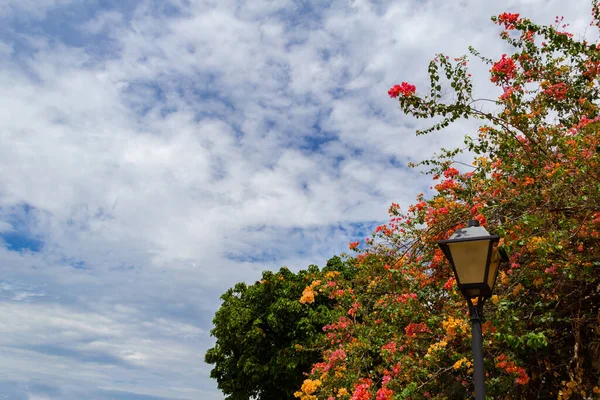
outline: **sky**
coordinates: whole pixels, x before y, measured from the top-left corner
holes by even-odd
[[[472,122],[460,122],[441,132],[415,137],[414,131],[429,124],[404,116],[386,91],[404,80],[426,92],[428,62],[440,51],[454,58],[467,53],[470,44],[494,60],[509,51],[489,17],[506,11],[519,13],[541,24],[553,23],[556,15],[564,15],[574,33],[589,34],[590,2],[581,0],[462,1],[318,0],[0,0],[0,375],[0,400],[154,399],[224,399],[202,358],[214,342],[209,330],[222,293],[239,281],[255,282],[263,271],[287,266],[295,272],[348,250],[348,242],[364,239],[375,226],[387,221],[387,208],[394,201],[406,209],[420,192],[428,193],[431,179],[406,164],[425,159],[441,148],[460,145],[465,134],[477,128]],[[489,66],[470,61],[477,96],[494,99],[501,93],[489,83]]]

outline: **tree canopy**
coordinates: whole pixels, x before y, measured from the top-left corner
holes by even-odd
[[[237,400],[255,398],[267,400],[290,399],[303,380],[302,372],[308,372],[311,365],[320,359],[320,348],[315,344],[323,326],[330,321],[333,302],[323,296],[315,298],[311,291],[304,290],[308,282],[316,287],[319,277],[332,278],[351,275],[351,269],[338,257],[333,257],[322,270],[313,265],[295,274],[285,267],[276,273],[263,272],[262,280],[250,285],[240,282],[221,296],[223,302],[213,321],[214,329],[210,332],[217,340],[215,346],[206,353],[205,362],[216,365],[210,375],[217,380],[219,387],[231,400]],[[306,297],[302,304],[299,300],[304,291]]]

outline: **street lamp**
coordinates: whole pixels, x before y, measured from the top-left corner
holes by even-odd
[[[472,324],[472,349],[474,360],[474,366],[475,400],[485,400],[485,377],[483,357],[481,324],[483,304],[492,294],[501,261],[509,261],[504,249],[498,249],[499,236],[492,235],[475,220],[469,220],[467,228],[459,229],[447,240],[438,241],[439,246],[452,266],[459,289],[467,300]],[[472,299],[478,299],[475,306]]]

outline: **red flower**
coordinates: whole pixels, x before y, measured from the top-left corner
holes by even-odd
[[[396,342],[392,341],[382,346],[381,348],[382,352],[384,350],[389,352],[392,354],[396,353],[397,349],[397,347]]]
[[[416,334],[419,333],[428,332],[429,330],[427,326],[423,323],[409,323],[405,329],[407,336],[412,337],[416,337]]]
[[[525,385],[529,382],[530,378],[526,372],[524,368],[519,367],[517,370],[518,377],[514,381],[518,384]]]
[[[406,82],[402,82],[401,85],[394,85],[390,90],[389,88],[388,94],[391,98],[395,98],[399,96],[401,92],[406,98],[410,96],[416,92],[416,87],[413,85]]]
[[[452,179],[446,179],[440,183],[436,185],[435,184],[435,189],[439,191],[448,190],[450,190],[456,187],[456,182]]]
[[[515,28],[513,24],[519,21],[519,14],[510,13],[506,13],[506,12],[498,16],[498,23],[500,24],[504,24],[506,28],[506,29],[511,30]]]
[[[449,178],[459,175],[459,171],[456,168],[450,167],[443,172],[444,177]]]
[[[506,58],[506,54],[503,54],[501,59],[493,65],[491,70],[492,76],[491,81],[495,83],[501,81],[506,82],[510,80],[515,78],[516,74],[516,64],[512,58]]]
[[[361,383],[355,385],[355,390],[352,396],[352,400],[368,400],[372,399],[372,395],[369,391],[369,389],[372,384],[372,379],[364,378],[360,380]]]
[[[404,294],[396,295],[396,301],[399,303],[405,303],[409,300],[411,299],[415,300],[417,299],[417,295],[414,293],[402,293]]]
[[[567,86],[566,84],[561,82],[562,83],[555,84],[544,90],[544,93],[556,99],[557,100],[564,100],[566,97],[567,90]]]
[[[447,291],[451,290],[453,284],[455,280],[456,279],[452,277],[447,280],[447,281],[444,285],[444,289],[449,290]]]
[[[355,302],[356,303],[353,303],[351,308],[348,311],[348,315],[355,316],[360,306],[360,304]]]
[[[351,242],[349,245],[349,249],[351,250],[355,250],[358,246],[360,242],[356,241],[357,242]]]
[[[481,214],[478,215],[473,218],[478,221],[481,224],[479,225],[485,226],[487,221],[485,217]]]

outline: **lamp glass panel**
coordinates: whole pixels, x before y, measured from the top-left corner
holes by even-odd
[[[488,282],[487,282],[490,289],[492,289],[494,285],[494,282],[498,268],[501,258],[497,245],[492,251],[492,253],[489,270],[488,278]]]
[[[489,248],[489,240],[475,240],[462,242],[448,243],[454,265],[458,276],[458,280],[460,284],[480,283],[485,283],[485,270]]]

